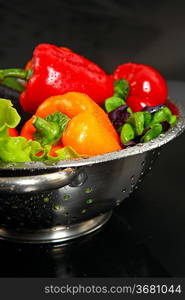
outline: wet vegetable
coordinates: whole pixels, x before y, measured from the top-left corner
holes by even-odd
[[[115,80],[114,83],[114,96],[117,96],[123,99],[123,100],[127,100],[126,99],[128,96],[130,88],[127,80],[126,80],[122,78],[118,80]]]
[[[128,81],[130,88],[129,94],[126,102],[131,109],[135,112],[140,111],[146,106],[155,106],[163,104],[166,104],[167,94],[168,96],[167,86],[166,82],[159,72],[149,66],[143,64],[131,63],[127,63],[121,65],[117,67],[112,77],[116,80],[123,78]]]
[[[0,99],[0,137],[7,137],[9,136],[9,132],[8,129],[11,128],[15,128],[18,124],[20,121],[20,117],[15,108],[13,108],[13,106],[10,100],[2,99]]]
[[[125,104],[125,101],[119,97],[115,96],[112,97],[105,100],[105,108],[108,113]]]
[[[142,112],[135,112],[137,113],[133,113],[128,119],[127,122],[131,124],[132,125],[133,125],[135,132],[136,137],[137,135],[141,135],[144,129],[144,113]]]
[[[53,161],[68,160],[83,157],[77,153],[72,147],[68,146],[67,146],[65,147],[64,147],[60,149],[55,151],[55,153],[57,154],[56,156],[50,155],[48,152],[47,157],[48,159]]]
[[[28,162],[34,160],[34,158],[35,154],[39,152],[43,149],[39,143],[35,141],[29,141],[22,137],[7,137],[3,138],[0,138],[0,159],[5,162]]]
[[[151,129],[147,131],[145,135],[141,138],[141,142],[147,142],[159,136],[162,132],[162,125],[160,124],[154,124],[151,128]]]
[[[33,124],[36,129],[36,131],[34,134],[35,139],[41,143],[43,145],[54,144],[59,141],[70,119],[69,117],[62,113],[58,111],[55,112],[55,113],[48,115],[45,119],[35,116],[34,121],[33,119]]]
[[[135,135],[134,130],[131,124],[127,123],[125,123],[122,128],[120,138],[121,136],[121,140],[122,144],[125,144],[134,139]]]

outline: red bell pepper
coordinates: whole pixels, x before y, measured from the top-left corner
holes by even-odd
[[[18,133],[16,129],[14,128],[8,128],[8,133],[10,137],[14,137],[18,136]]]
[[[130,87],[130,91],[127,99],[127,103],[130,108],[135,112],[142,110],[146,106],[155,106],[166,103],[168,94],[166,82],[159,72],[152,68],[146,65],[133,63],[121,64],[123,65],[118,66],[113,75],[114,81],[122,78],[126,79],[129,83]]]
[[[34,113],[39,105],[47,98],[51,96],[60,95],[70,91],[74,91],[84,93],[90,96],[93,100],[99,104],[102,104],[104,100],[113,94],[113,79],[104,72],[100,67],[83,57],[65,48],[47,44],[40,44],[35,48],[31,62],[26,68],[28,70],[23,70],[9,69],[0,71],[0,80],[6,77],[18,77],[27,80],[26,90],[21,94],[20,99],[21,104],[24,110],[31,113]]]

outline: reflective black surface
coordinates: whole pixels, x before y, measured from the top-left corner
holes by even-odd
[[[133,231],[124,218],[115,212],[112,218],[104,228],[100,232],[75,241],[65,246],[57,245],[53,246],[40,245],[21,245],[9,243],[0,243],[0,250],[2,259],[0,273],[0,277],[59,277],[63,278],[76,277],[149,277],[153,276],[164,277],[168,277],[169,273],[165,270],[158,260],[150,253],[143,243],[143,241],[136,236]]]
[[[64,250],[47,248],[43,246],[22,246],[0,242],[0,254],[1,260],[0,277],[9,277],[50,277],[54,276],[67,277],[93,276],[97,277],[152,276],[185,276],[185,217],[184,176],[185,162],[184,158],[185,148],[185,135],[183,135],[167,145],[161,155],[160,159],[138,190],[130,198],[117,208],[114,216],[104,229],[97,235],[90,237],[85,241],[79,241]],[[185,81],[185,40],[184,36],[185,22],[185,2],[181,0],[175,2],[170,0],[157,1],[97,0],[66,0],[62,1],[58,0],[39,2],[18,0],[11,2],[0,0],[0,64],[1,68],[22,66],[30,59],[34,46],[42,42],[47,42],[66,46],[96,62],[108,72],[112,72],[117,65],[124,62],[133,61],[148,64],[159,70],[168,79]],[[185,103],[185,82],[171,82],[169,86],[169,95],[178,99]]]

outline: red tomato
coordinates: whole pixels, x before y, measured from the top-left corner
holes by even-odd
[[[167,89],[167,85],[164,79],[159,72],[152,68],[146,65],[133,63],[121,64],[123,65],[118,66],[113,75],[115,81],[122,78],[126,79],[129,83],[130,87],[130,91],[129,95],[127,99],[127,103],[131,108],[134,112],[142,110],[146,106],[154,106],[166,103],[168,93]]]

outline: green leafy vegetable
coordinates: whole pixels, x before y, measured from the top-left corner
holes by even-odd
[[[54,156],[49,155],[49,153],[47,154],[47,158],[52,161],[67,160],[77,158],[83,157],[77,153],[72,147],[68,146],[67,146],[65,147],[64,147],[60,149],[55,151],[57,155],[56,157]]]
[[[10,100],[8,100],[0,98],[0,137],[8,137],[8,128],[14,128],[18,125],[20,121],[20,117],[15,108],[11,107],[13,106]]]
[[[33,156],[37,153],[43,150],[42,146],[39,143],[35,141],[29,141],[23,137],[7,137],[3,138],[0,138],[0,159],[5,162],[27,162],[31,161]]]

